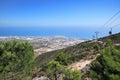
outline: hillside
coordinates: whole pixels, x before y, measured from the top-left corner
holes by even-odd
[[[118,34],[115,34],[105,37],[98,39],[101,41],[105,42],[109,39],[110,39],[114,42],[113,43],[117,44],[118,43],[119,45],[120,41],[120,33],[116,33]]]
[[[120,43],[120,33],[116,34],[113,34],[113,35],[101,38],[98,40],[99,42],[94,41],[96,40],[94,40],[83,42],[79,44],[72,46],[62,49],[49,52],[43,54],[38,57],[37,58],[36,60],[39,65],[40,63],[40,65],[45,63],[46,62],[55,58],[60,52],[65,52],[63,53],[68,54],[66,55],[70,58],[77,56],[76,57],[80,58],[81,56],[81,58],[84,57],[84,58],[92,54],[96,54],[97,52],[95,48],[97,42],[98,43],[99,43],[100,47],[101,45],[101,49],[103,45],[101,42],[100,44],[100,41],[105,42],[107,42],[108,39],[110,39],[116,44]]]
[[[114,34],[110,36],[104,37],[97,40],[99,41],[94,40],[83,42],[79,44],[72,46],[62,49],[54,51],[49,52],[42,54],[38,57],[36,58],[37,68],[40,69],[41,69],[41,67],[50,61],[55,59],[58,55],[58,54],[62,53],[62,52],[66,54],[69,62],[68,63],[69,67],[77,70],[81,70],[83,74],[84,73],[87,72],[85,71],[89,69],[89,66],[88,66],[91,62],[95,60],[99,54],[99,49],[103,49],[106,45],[106,41],[107,43],[108,39],[111,39],[115,45],[119,48],[120,38],[120,33],[116,33],[118,34]],[[82,67],[81,69],[80,65],[84,64],[86,64],[82,66]],[[70,67],[71,65],[75,65],[71,67]],[[82,63],[81,63],[79,62],[84,62]],[[78,66],[78,68],[75,67]],[[38,72],[39,74],[39,69]],[[85,62],[87,63],[83,63]]]
[[[85,73],[83,77],[85,78],[86,77],[87,79],[98,80],[119,80],[120,78],[120,48],[117,48],[113,42],[112,40],[108,40],[107,43],[107,44],[104,48],[100,50],[100,55],[96,58],[97,59],[90,64],[90,68],[88,72],[86,74]]]

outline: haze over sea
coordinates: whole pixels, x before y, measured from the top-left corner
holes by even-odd
[[[1,31],[0,36],[65,36],[70,37],[85,38],[90,38],[91,36],[89,33],[92,33],[93,29],[90,29],[88,33],[88,31],[86,33],[86,28],[82,27],[83,28],[79,27],[1,27],[0,31],[0,33]]]
[[[62,36],[73,37],[83,39],[91,39],[94,34],[95,37],[95,31],[99,30],[99,28],[97,27],[92,27],[94,28],[90,27],[73,27],[75,26],[69,27],[63,27],[65,26],[61,27],[53,27],[49,26],[43,27],[34,26],[36,27],[30,26],[32,27],[28,26],[30,27],[25,27],[21,26],[23,27],[18,26],[20,27],[13,26],[15,27],[8,26],[6,27],[0,27],[0,36]],[[102,33],[99,34],[99,38],[100,37],[108,35],[108,29],[104,30],[101,30]],[[115,32],[120,31],[116,29]]]

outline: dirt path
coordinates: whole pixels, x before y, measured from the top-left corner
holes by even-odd
[[[98,55],[94,55],[93,59],[85,59],[87,60],[84,59],[74,63],[69,66],[68,68],[72,70],[82,70],[84,68],[97,58]]]

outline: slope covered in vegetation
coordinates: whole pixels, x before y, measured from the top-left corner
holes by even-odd
[[[101,53],[101,54],[96,60],[96,61],[91,64],[92,66],[91,65],[90,77],[94,80],[119,80],[120,78],[120,49],[117,49],[114,45],[113,47],[112,41],[109,41],[107,45],[104,49],[100,51]]]
[[[119,44],[120,42],[120,33],[116,34],[109,36],[98,39],[98,41],[92,40],[84,42],[81,43],[73,46],[67,47],[67,48],[54,51],[48,52],[44,54],[41,54],[41,55],[37,57],[36,62],[37,60],[38,67],[42,65],[51,60],[55,59],[55,58],[58,54],[62,52],[66,54],[68,58],[70,58],[71,61],[69,62],[71,63],[79,60],[86,57],[86,58],[91,55],[93,54],[97,54],[98,52],[98,48],[102,48],[101,49],[105,47],[106,42],[110,39],[112,40],[114,44]]]
[[[46,53],[43,54],[36,58],[37,68],[38,69],[37,73],[41,72],[41,70],[40,69],[45,65],[51,61],[54,60],[56,60],[56,58],[60,53],[64,53],[67,57],[67,64],[64,64],[68,66],[69,65],[73,63],[77,62],[81,60],[88,60],[93,59],[97,56],[94,56],[100,54],[101,56],[101,50],[103,50],[107,48],[108,46],[107,42],[110,38],[113,42],[113,45],[115,45],[117,49],[120,49],[120,45],[119,47],[120,41],[120,33],[119,33],[117,34],[116,34],[109,36],[98,39],[98,41],[94,40],[88,41],[78,44],[74,46],[71,46],[67,48],[63,49],[50,52]],[[89,71],[93,72],[89,69],[93,69],[89,67],[91,67],[91,65],[90,63],[88,68],[88,66],[87,64],[87,68],[84,68],[81,70],[82,72],[81,71],[82,75],[82,79],[86,78],[86,76],[89,77],[91,76],[93,78],[90,74],[87,73],[91,73]],[[92,62],[98,61],[96,60]],[[99,79],[101,80],[103,78]],[[96,78],[95,80],[97,80]]]
[[[120,33],[106,37],[98,39],[98,41],[94,40],[88,41],[72,46],[63,49],[50,52],[42,54],[38,57],[36,59],[36,63],[34,63],[34,52],[32,47],[29,43],[25,42],[19,42],[15,41],[5,42],[0,45],[0,80],[30,80],[30,76],[34,78],[34,77],[39,76],[46,76],[51,80],[79,80],[87,78],[87,79],[98,80],[118,80],[120,77],[120,58],[119,60],[120,54]],[[87,60],[85,61],[93,60],[88,65],[84,65],[83,69],[73,70],[67,67],[69,66],[73,63],[77,62],[81,62],[83,60]],[[107,42],[110,38],[112,41]],[[34,68],[35,66],[35,70]]]

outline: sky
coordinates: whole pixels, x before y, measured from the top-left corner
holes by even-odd
[[[65,27],[69,27],[74,26],[81,27],[85,26],[84,27],[103,29],[102,28],[109,25],[110,27],[113,26],[118,25],[116,24],[120,23],[120,15],[116,16],[116,17],[115,21],[111,22],[112,23],[104,26],[103,26],[107,20],[109,20],[114,14],[120,10],[120,0],[0,0],[0,27],[7,26],[16,26],[14,27],[21,26],[27,27],[32,26],[37,26],[39,27],[44,26],[48,26]],[[118,28],[117,29],[118,31]]]

